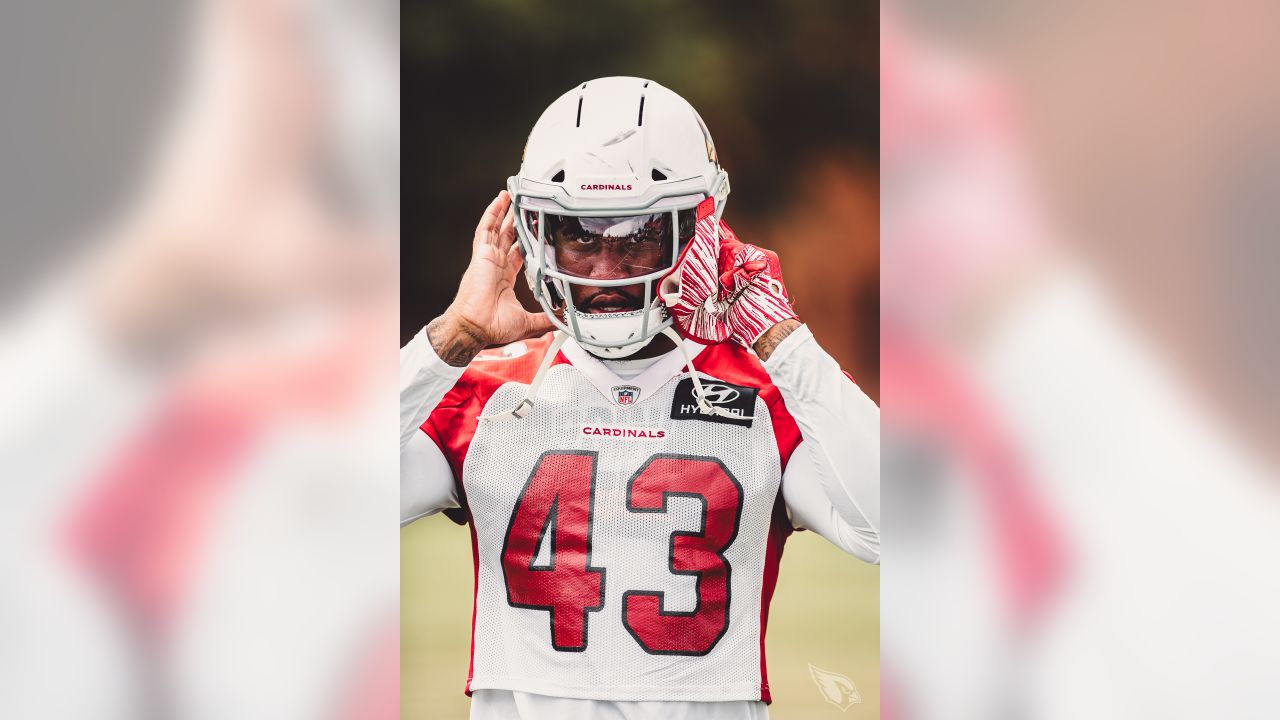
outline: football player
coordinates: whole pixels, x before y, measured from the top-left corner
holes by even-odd
[[[770,697],[763,642],[783,544],[793,529],[810,529],[870,564],[879,561],[879,409],[822,349],[792,308],[776,254],[741,242],[721,219],[730,186],[705,125],[689,102],[653,81],[613,76],[577,85],[550,105],[532,129],[520,171],[486,209],[475,232],[472,257],[453,303],[401,350],[402,525],[442,510],[470,526],[476,577],[468,692],[474,718],[764,718]],[[543,312],[528,312],[513,293],[521,268]]]

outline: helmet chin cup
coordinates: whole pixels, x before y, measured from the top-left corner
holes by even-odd
[[[655,302],[648,309],[617,313],[584,313],[574,310],[574,317],[568,319],[570,334],[593,355],[608,359],[618,359],[630,356],[642,349],[670,323],[664,323],[664,314],[660,305]],[[641,332],[644,327],[650,328],[650,332]],[[649,317],[645,323],[645,314]]]

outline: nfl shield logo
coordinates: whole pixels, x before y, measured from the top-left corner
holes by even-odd
[[[619,405],[626,406],[634,403],[639,393],[639,388],[631,385],[613,386],[612,391],[615,402]]]

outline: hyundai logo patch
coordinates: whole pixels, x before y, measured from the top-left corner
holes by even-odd
[[[695,420],[751,427],[759,389],[736,385],[718,380],[706,379],[701,380],[704,401],[711,406],[717,407],[735,417],[704,413],[700,410],[696,395],[697,390],[692,378],[686,377],[679,382],[675,390],[670,417],[675,420]]]

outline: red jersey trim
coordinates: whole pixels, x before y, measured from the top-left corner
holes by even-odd
[[[469,665],[464,692],[469,698],[472,694],[471,684],[474,674],[475,629],[478,604],[479,565],[478,542],[474,522],[470,522],[470,515],[468,511],[468,524],[471,538],[473,557],[473,611],[471,625],[471,636],[469,656]]]
[[[802,440],[798,426],[787,409],[779,391],[774,385],[759,359],[736,343],[726,342],[706,347],[694,360],[694,369],[723,381],[738,385],[760,388],[759,397],[765,401],[769,410],[780,460],[780,471],[785,471],[790,457]]]
[[[736,343],[727,342],[707,346],[694,361],[694,369],[729,383],[760,388],[759,397],[765,401],[770,413],[780,464],[780,475],[785,471],[791,456],[802,440],[798,426],[786,407],[782,397],[758,358]],[[786,540],[793,531],[779,488],[772,515],[767,542],[760,605],[760,699],[767,704],[772,700],[768,682],[765,643],[769,607],[776,586],[783,548]]]
[[[539,338],[523,341],[526,351],[513,357],[501,357],[501,351],[490,353],[489,357],[494,359],[473,360],[464,373],[431,413],[421,428],[438,446],[449,463],[458,487],[460,501],[465,509],[465,490],[462,470],[469,447],[477,428],[479,416],[494,393],[505,384],[511,382],[530,383],[553,338],[549,333]],[[563,364],[569,362],[559,352],[551,365]]]
[[[515,356],[511,354],[520,343],[513,344],[494,352],[487,351],[482,359],[473,360],[464,373],[431,413],[421,427],[443,453],[454,475],[462,512],[448,515],[457,522],[466,522],[470,527],[473,557],[473,606],[470,659],[465,692],[470,697],[474,669],[475,627],[479,573],[478,542],[467,502],[463,469],[469,448],[478,426],[478,419],[494,393],[508,382],[530,384],[552,341],[552,333],[539,338],[523,341],[525,351]],[[563,354],[558,353],[551,366],[568,363]]]
[[[765,641],[770,603],[776,587],[781,559],[786,541],[793,531],[780,490],[774,505],[767,542],[760,608],[760,666],[761,688],[760,699],[768,705],[772,699],[767,674],[766,652]]]

